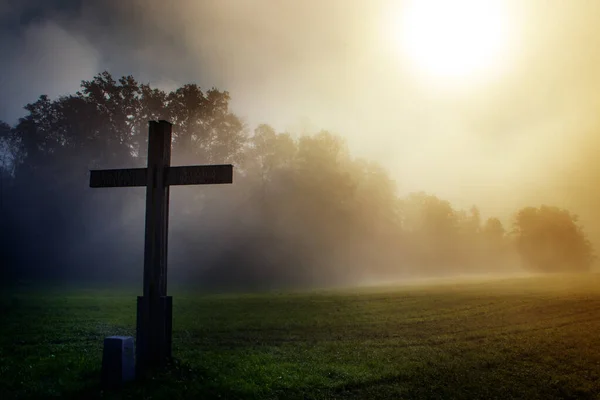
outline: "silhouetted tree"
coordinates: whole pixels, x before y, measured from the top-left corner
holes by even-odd
[[[243,124],[239,118],[229,111],[229,105],[230,97],[228,92],[223,92],[213,88],[205,93],[196,84],[187,84],[170,93],[166,98],[169,118],[175,126],[174,133],[174,154],[179,157],[180,162],[196,162],[201,159],[205,163],[239,162],[246,138]]]

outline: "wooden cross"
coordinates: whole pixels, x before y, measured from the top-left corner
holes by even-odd
[[[169,199],[169,186],[177,185],[233,184],[233,165],[210,165],[170,167],[171,153],[172,126],[168,121],[149,121],[148,157],[147,168],[103,170],[90,170],[90,188],[146,186],[145,250],[144,255],[144,279],[143,296],[139,296],[137,303],[137,318],[136,363],[138,371],[142,372],[147,367],[163,365],[171,356],[172,320],[172,297],[167,295],[167,254]]]

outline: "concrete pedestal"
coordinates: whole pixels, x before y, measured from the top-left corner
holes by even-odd
[[[109,387],[113,387],[132,380],[135,378],[135,363],[134,338],[125,336],[111,336],[104,339],[104,345],[102,363],[102,385]]]

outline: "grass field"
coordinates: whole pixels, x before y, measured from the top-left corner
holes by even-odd
[[[136,291],[94,290],[57,290],[5,292],[1,297],[0,354],[0,398],[122,398],[321,399],[337,398],[478,399],[573,399],[600,398],[600,275],[557,276],[460,283],[431,284],[323,291],[235,295],[203,295],[174,291],[174,354],[178,361],[165,372],[145,382],[133,383],[117,391],[104,392],[98,387],[103,337],[115,334],[134,335]]]

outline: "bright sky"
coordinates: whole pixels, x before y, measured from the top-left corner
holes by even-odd
[[[408,1],[376,0],[305,0],[301,1],[245,0],[179,1],[175,4],[156,0],[78,0],[29,0],[0,6],[1,47],[8,61],[0,66],[0,117],[14,123],[21,106],[43,92],[52,96],[75,91],[79,82],[106,68],[116,75],[128,74],[168,89],[190,81],[231,91],[234,110],[252,126],[265,121],[280,130],[329,129],[346,137],[354,154],[379,160],[396,178],[402,193],[423,189],[446,198],[458,206],[480,205],[484,214],[507,215],[521,205],[547,203],[570,207],[584,216],[595,217],[596,199],[595,153],[590,149],[598,149],[598,122],[600,54],[600,1],[528,0],[430,0]]]

